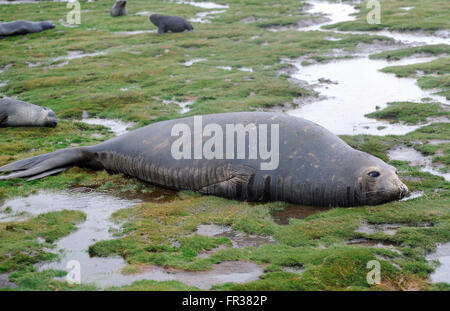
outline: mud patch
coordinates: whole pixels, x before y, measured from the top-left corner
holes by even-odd
[[[402,223],[382,224],[374,224],[364,223],[354,231],[360,233],[371,234],[379,232],[383,232],[387,235],[395,235],[398,230],[399,229],[405,227],[420,227],[425,228],[432,227],[432,223],[428,223],[406,224]]]
[[[362,238],[360,239],[353,239],[345,242],[346,245],[357,245],[367,247],[385,249],[392,251],[399,254],[401,253],[397,248],[395,244],[394,243],[384,242]]]
[[[210,224],[206,225],[199,225],[196,232],[193,234],[216,237],[226,237],[230,239],[232,243],[233,247],[237,248],[252,247],[258,247],[265,244],[272,244],[277,242],[272,237],[268,236],[253,235],[235,231],[229,226],[221,226],[214,224]]]
[[[319,213],[324,212],[331,208],[324,208],[309,206],[289,206],[281,210],[271,210],[271,214],[275,222],[280,225],[288,225],[291,218],[298,219],[304,219],[312,215]]]

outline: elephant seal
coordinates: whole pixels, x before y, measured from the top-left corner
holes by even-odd
[[[23,20],[18,20],[20,21],[16,21],[4,23],[0,23],[0,36],[7,36],[22,35],[30,33],[40,32],[49,29],[56,28],[50,21],[32,22]]]
[[[110,12],[110,15],[113,17],[123,16],[127,15],[128,12],[126,6],[127,1],[125,0],[118,0],[113,6]]]
[[[186,30],[191,31],[194,29],[190,23],[185,19],[181,17],[175,16],[167,16],[159,14],[152,14],[149,18],[154,25],[158,27],[158,36],[170,31],[173,32],[183,32]]]
[[[16,100],[9,98],[0,98],[0,127],[56,127],[58,121],[54,112],[50,109],[46,107],[42,107],[18,100]]]
[[[172,189],[186,189],[233,199],[253,201],[283,201],[314,206],[344,206],[375,205],[402,198],[407,194],[408,189],[397,176],[396,169],[377,158],[352,148],[326,129],[310,121],[280,113],[256,112],[239,112],[190,117],[155,123],[93,146],[65,149],[19,161],[0,167],[0,172],[8,172],[12,174],[0,176],[0,179],[22,178],[37,179],[60,172],[75,165],[95,169],[103,169],[136,177],[144,181]],[[270,163],[266,152],[270,149],[274,165],[268,169],[261,165]],[[255,158],[255,151],[259,148],[260,156]],[[242,154],[242,146],[249,146]],[[268,141],[268,128],[270,128],[270,141]],[[211,143],[213,137],[216,143]]]

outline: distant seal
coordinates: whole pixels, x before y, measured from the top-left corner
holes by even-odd
[[[54,112],[50,109],[46,107],[42,107],[18,100],[16,100],[9,98],[0,98],[0,127],[56,127],[58,121]]]
[[[113,17],[123,16],[127,15],[128,12],[126,6],[127,1],[125,0],[118,0],[113,6],[110,12],[110,15]]]
[[[24,35],[24,34],[40,32],[49,29],[56,28],[50,21],[32,22],[23,20],[18,20],[20,21],[16,21],[4,23],[0,23],[0,37],[5,36]]]
[[[201,193],[248,201],[285,201],[299,204],[321,206],[346,206],[375,205],[404,197],[409,189],[398,178],[395,168],[368,154],[354,149],[329,131],[310,121],[280,113],[256,112],[231,113],[207,115],[201,117],[202,126],[198,127],[199,116],[160,122],[136,130],[94,146],[65,149],[19,161],[0,167],[0,172],[11,172],[10,175],[0,176],[0,179],[20,178],[25,177],[35,179],[54,174],[76,165],[94,169],[103,169],[136,177],[144,181],[169,188],[193,190]],[[212,128],[215,133],[229,131],[230,125],[244,127],[248,132],[244,132],[245,141],[249,142],[252,129],[259,129],[259,149],[264,150],[276,150],[279,145],[279,152],[273,154],[279,156],[278,166],[271,170],[263,170],[261,165],[268,157],[250,158],[250,152],[257,146],[249,143],[248,156],[243,158],[229,157],[228,151],[233,155],[240,145],[231,144],[228,134],[225,140],[219,140],[226,149],[215,145],[218,157],[195,156],[195,148],[201,145],[195,137],[200,133],[200,141],[205,148],[212,137]],[[179,151],[177,142],[184,137],[178,135],[181,128],[191,131],[186,141],[194,150],[194,155],[191,159],[178,157],[173,151]],[[270,135],[266,131],[266,137],[272,137],[278,125],[278,135],[264,146],[263,128],[271,129]]]
[[[169,31],[174,32],[183,32],[186,30],[191,31],[194,29],[190,23],[185,19],[181,17],[175,16],[167,16],[159,14],[152,14],[149,18],[154,25],[158,27],[158,34],[161,35]]]

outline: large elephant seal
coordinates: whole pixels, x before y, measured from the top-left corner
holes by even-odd
[[[185,19],[181,17],[175,16],[167,16],[159,14],[152,14],[149,18],[154,25],[158,27],[158,34],[161,35],[169,31],[174,32],[183,32],[186,30],[191,31],[194,29],[190,23]]]
[[[128,12],[126,6],[127,1],[125,0],[118,0],[113,6],[110,12],[110,15],[113,17],[124,16],[128,14]]]
[[[24,35],[24,34],[40,32],[46,30],[55,28],[55,26],[49,21],[33,22],[21,20],[16,21],[4,23],[0,23],[0,37],[5,36]]]
[[[0,98],[0,127],[55,127],[57,124],[57,118],[54,112],[50,109],[46,107],[42,107],[18,100],[16,100],[9,98]]]
[[[252,112],[240,112],[191,117],[155,123],[94,146],[65,149],[19,161],[0,167],[0,172],[12,172],[0,179],[23,178],[37,179],[59,172],[76,165],[84,167],[123,173],[154,184],[174,189],[186,189],[233,199],[256,201],[281,201],[320,206],[343,206],[374,205],[402,198],[409,191],[396,174],[396,169],[377,158],[354,149],[329,131],[310,121],[280,113]]]

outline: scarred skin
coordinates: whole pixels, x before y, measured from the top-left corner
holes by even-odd
[[[374,205],[402,198],[409,191],[396,174],[396,169],[377,158],[354,149],[326,129],[312,122],[280,113],[249,112],[207,115],[202,117],[203,127],[209,124],[218,124],[225,131],[227,124],[257,125],[266,124],[269,129],[274,125],[279,124],[279,165],[273,170],[261,170],[261,163],[267,161],[259,159],[212,159],[174,159],[171,149],[178,136],[171,136],[174,125],[183,124],[193,129],[194,117],[158,122],[94,146],[68,149],[16,162],[0,168],[0,172],[14,172],[0,179],[30,177],[34,179],[53,174],[75,165],[95,169],[105,169],[111,172],[123,173],[154,184],[174,189],[184,189],[234,199],[253,201],[285,201],[300,204],[320,206],[345,206]],[[204,144],[211,137],[203,137]],[[223,153],[225,158],[225,147]]]
[[[0,98],[0,127],[56,127],[58,121],[54,112],[48,108],[9,98]]]
[[[149,18],[154,25],[158,27],[158,34],[161,35],[169,31],[174,32],[184,32],[185,30],[192,31],[193,29],[192,25],[185,19],[181,17],[175,16],[167,16],[159,14],[152,14]]]
[[[37,22],[33,22],[21,20],[16,21],[4,23],[0,23],[0,36],[7,36],[22,35],[30,33],[40,32],[48,29],[52,29],[56,27],[50,22],[48,21]]]
[[[127,1],[125,0],[118,0],[113,6],[110,12],[110,15],[113,17],[124,16],[128,14],[127,8],[126,7]]]

